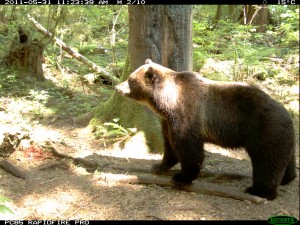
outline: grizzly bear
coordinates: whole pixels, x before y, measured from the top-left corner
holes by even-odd
[[[244,147],[250,157],[253,170],[253,181],[252,186],[247,188],[245,192],[272,200],[277,197],[277,187],[288,183],[296,177],[295,158],[295,137],[292,119],[288,112],[285,108],[256,86],[240,82],[219,82],[203,78],[200,74],[189,72],[177,72],[155,63],[148,59],[145,64],[134,71],[125,82],[114,87],[118,93],[133,99],[147,106],[155,112],[162,120],[162,131],[164,139],[164,154],[161,163],[152,166],[152,172],[160,174],[169,169],[179,162],[182,170],[171,178],[175,185],[181,185],[190,184],[199,174],[204,158],[204,150],[203,146],[206,141],[227,148],[233,148]]]

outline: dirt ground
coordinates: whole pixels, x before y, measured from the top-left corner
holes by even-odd
[[[99,171],[89,172],[84,168],[73,164],[68,160],[55,157],[49,152],[39,151],[39,146],[35,146],[35,151],[31,151],[20,148],[9,157],[10,161],[26,172],[27,176],[25,180],[14,176],[0,168],[0,195],[10,198],[12,201],[5,205],[13,210],[14,214],[1,219],[22,219],[47,220],[52,219],[63,220],[68,219],[73,220],[77,219],[86,220],[265,220],[272,216],[279,215],[290,215],[299,218],[299,169],[297,170],[298,174],[297,179],[288,185],[279,187],[279,195],[277,199],[259,204],[222,197],[198,194],[181,190],[153,185],[120,184],[97,179]],[[65,146],[62,151],[75,157],[86,157],[108,165],[139,165],[143,168],[150,168],[151,164],[160,160],[162,155],[154,154],[139,154],[137,149],[126,151],[116,148],[104,148],[101,141],[93,139],[86,128],[81,128],[70,126],[65,126],[61,128],[38,125],[31,130],[31,139],[38,143],[48,140],[54,143],[64,143],[59,146]],[[206,153],[205,168],[212,171],[233,172],[239,172],[251,176],[251,165],[248,157],[243,150],[227,150],[211,145],[206,145]],[[246,178],[239,180],[214,181],[214,184],[222,187],[226,187],[236,192],[243,192],[245,188],[251,184],[251,178]],[[13,129],[4,118],[0,123],[1,129]],[[297,146],[297,164],[299,168],[299,150]],[[204,178],[200,182],[213,182]],[[117,173],[127,174],[125,170]]]

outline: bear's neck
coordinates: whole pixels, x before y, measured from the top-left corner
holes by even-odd
[[[166,81],[160,85],[160,87],[155,90],[154,89],[153,98],[153,102],[154,106],[161,115],[165,117],[172,114],[178,107],[180,92],[181,92],[179,87],[177,86],[176,85],[174,81]]]

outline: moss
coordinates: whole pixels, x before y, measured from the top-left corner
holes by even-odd
[[[160,122],[158,117],[146,107],[139,104],[133,100],[124,97],[116,93],[114,93],[107,101],[101,104],[93,110],[94,116],[89,125],[92,126],[94,131],[101,131],[103,128],[102,124],[106,122],[111,122],[115,118],[119,118],[118,124],[125,128],[136,128],[137,132],[126,142],[143,141],[145,144],[137,146],[146,146],[148,152],[162,152],[163,148],[163,141]],[[126,80],[131,71],[130,66],[129,56],[127,59],[123,74],[121,80]],[[137,135],[140,138],[136,138]],[[133,146],[132,144],[127,146]]]

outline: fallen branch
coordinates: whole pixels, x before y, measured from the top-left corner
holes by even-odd
[[[97,169],[101,171],[110,170],[125,172],[134,173],[151,173],[150,169],[145,169],[141,167],[135,166],[125,166],[105,164],[101,165],[92,160],[80,158],[76,158],[67,154],[63,153],[57,149],[60,147],[51,142],[47,143],[49,149],[49,144],[52,151],[54,155],[68,159],[72,159],[74,164],[82,166],[94,172]],[[256,203],[260,203],[266,200],[264,199],[250,195],[242,193],[235,193],[223,187],[218,187],[213,185],[200,183],[195,180],[193,185],[183,186],[182,189],[193,192],[230,198],[241,200],[245,200]],[[96,176],[96,179],[104,180],[107,182],[128,183],[133,184],[155,184],[161,186],[174,186],[171,182],[169,177],[156,176],[152,175],[131,175],[111,174],[103,173]],[[219,173],[204,170],[200,173],[199,177],[212,177],[215,179],[220,179],[224,178],[229,179],[239,179],[244,178],[249,176],[241,174]],[[171,176],[179,172],[179,170],[170,170],[161,175]]]
[[[227,188],[223,187],[218,187],[214,185],[197,182],[193,181],[195,182],[191,185],[183,186],[181,188],[187,191],[193,192],[201,194],[211,195],[218,196],[240,200],[253,202],[254,203],[262,203],[266,201],[265,199],[255,196],[243,193],[237,193],[233,192]],[[131,175],[111,174],[107,174],[103,173],[96,176],[95,179],[103,180],[108,183],[111,182],[119,183],[138,184],[153,184],[164,187],[169,186],[170,187],[174,185],[171,183],[169,178],[156,176],[144,175]]]
[[[111,81],[116,84],[117,83],[119,82],[119,79],[109,73],[102,68],[91,61],[65,44],[63,41],[56,37],[54,37],[55,40],[57,45],[58,45],[65,51],[76,59],[85,64],[94,71],[101,74],[103,77]],[[32,17],[28,14],[27,15],[28,19],[33,23],[38,30],[40,32],[43,34],[48,36],[51,37],[54,35],[46,29],[40,24]]]
[[[54,161],[56,162],[52,162],[40,165],[41,166],[36,167],[37,170],[46,170],[58,168],[66,170],[69,169],[69,165],[64,161]]]
[[[26,177],[25,173],[18,168],[8,161],[4,159],[0,159],[0,167],[2,168],[6,171],[17,177],[21,178],[25,180],[26,178]]]
[[[153,173],[148,169],[146,169],[140,166],[132,166],[134,165],[127,166],[104,164],[101,165],[96,163],[95,161],[78,157],[76,158],[60,151],[58,146],[54,143],[48,141],[46,147],[50,149],[54,155],[68,159],[72,159],[74,164],[77,165],[96,170],[97,169],[101,171],[110,170],[115,170],[124,172],[129,173],[135,173],[133,172],[142,173]],[[223,179],[235,179],[252,178],[249,176],[244,174],[234,173],[230,173],[214,172],[203,169],[200,173],[198,178],[202,178],[213,177],[214,180]],[[165,172],[161,175],[169,176],[172,176],[181,171],[178,170],[169,170]]]
[[[52,151],[53,155],[64,158],[68,159],[72,159],[74,164],[80,166],[84,167],[90,171],[94,171],[97,169],[98,165],[97,163],[91,160],[78,157],[74,157],[64,153],[58,150],[59,148],[57,145],[49,141],[48,141],[46,146],[44,146],[48,148]]]
[[[214,172],[203,169],[200,173],[198,177],[199,178],[207,178],[211,177],[215,180],[224,179],[235,179],[237,180],[245,178],[251,178],[251,176],[243,174],[237,173],[232,173]],[[98,165],[98,171],[101,170],[105,171],[106,167],[106,166],[110,169],[129,173],[137,172],[138,173],[152,173],[149,169],[141,167],[142,166],[135,166],[129,165],[131,166],[126,166],[116,165],[118,166],[112,165],[107,165],[102,166]],[[160,175],[171,176],[172,176],[180,172],[180,170],[174,169],[173,170],[169,170]]]

